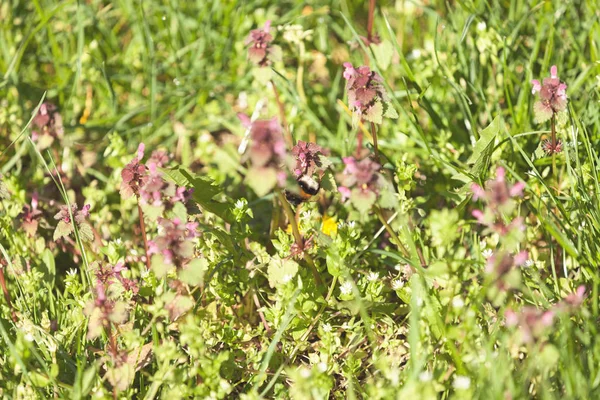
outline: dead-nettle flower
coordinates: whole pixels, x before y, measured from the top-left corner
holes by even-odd
[[[112,300],[107,297],[105,287],[101,284],[97,284],[95,289],[96,293],[95,299],[87,304],[84,312],[89,318],[87,339],[92,340],[100,336],[103,330],[110,327],[111,324],[123,324],[127,319],[127,307],[125,303]]]
[[[96,283],[103,286],[107,291],[115,282],[120,282],[123,287],[126,291],[130,291],[137,295],[139,288],[136,280],[125,278],[122,274],[122,272],[128,270],[124,263],[121,261],[114,265],[106,263],[94,262],[91,267],[96,278]]]
[[[267,21],[262,29],[256,29],[251,31],[246,41],[246,45],[249,45],[248,54],[249,60],[254,64],[261,67],[265,67],[270,65],[274,62],[278,60],[279,50],[278,46],[272,45],[273,37],[270,32],[270,26],[271,22]]]
[[[503,279],[508,274],[517,267],[523,266],[528,259],[528,255],[527,251],[522,251],[514,255],[507,252],[500,251],[490,256],[487,260],[485,272],[494,277],[498,286],[503,290],[505,287],[505,283]]]
[[[127,269],[123,262],[119,262],[113,266],[113,265],[106,263],[94,262],[91,267],[96,278],[96,283],[104,286],[105,288],[110,286],[121,278],[121,272]]]
[[[491,230],[503,236],[515,229],[524,230],[523,219],[518,217],[509,222],[505,222],[504,216],[512,213],[515,209],[516,203],[514,198],[523,196],[523,190],[525,186],[524,182],[518,182],[513,185],[509,185],[505,179],[505,169],[499,166],[496,171],[496,179],[487,182],[485,189],[475,183],[471,186],[474,200],[481,200],[485,202],[487,207],[483,210],[474,210],[472,214],[480,224],[486,225]]]
[[[140,188],[146,184],[148,178],[147,175],[147,168],[144,164],[140,163],[144,156],[144,151],[145,147],[144,143],[139,143],[136,157],[128,164],[124,168],[121,173],[122,180],[120,190],[122,197],[126,199],[134,195],[139,196]]]
[[[246,179],[246,183],[254,190],[257,195],[262,196],[268,193],[276,186],[282,187],[285,186],[287,175],[286,171],[289,166],[286,165],[289,161],[283,136],[282,128],[277,119],[251,121],[246,115],[240,114],[238,116],[245,127],[250,129],[250,145],[242,161],[250,161],[250,166]]]
[[[88,204],[84,206],[81,210],[79,210],[77,204],[72,204],[69,213],[69,208],[65,205],[61,206],[59,212],[53,217],[59,221],[55,230],[53,239],[56,241],[61,238],[69,236],[70,234],[74,232],[74,225],[77,226],[80,238],[84,241],[92,241],[94,237],[92,228],[87,221],[89,214],[90,205]],[[70,218],[72,214],[73,220]]]
[[[34,193],[31,201],[31,205],[25,204],[21,212],[18,216],[18,218],[21,222],[21,226],[29,236],[34,236],[36,233],[38,228],[39,222],[42,216],[42,212],[38,208],[38,197],[37,193]]]
[[[397,118],[398,116],[395,110],[388,101],[390,101],[383,84],[383,80],[381,76],[367,66],[362,66],[355,69],[351,63],[345,62],[343,76],[347,81],[346,87],[348,94],[348,102],[354,116],[360,119],[374,123],[381,124],[384,116],[390,118]]]
[[[562,141],[558,139],[558,140],[553,144],[551,140],[545,138],[542,142],[542,149],[547,155],[551,155],[555,153],[557,154],[562,152],[564,148],[563,143]]]
[[[532,80],[531,83],[533,85],[532,94],[539,93],[539,100],[534,103],[534,115],[537,122],[540,123],[544,122],[552,118],[556,113],[564,111],[567,105],[567,97],[566,93],[567,85],[558,78],[557,68],[555,65],[550,68],[550,77],[544,79],[542,83],[537,80]]]
[[[558,308],[569,309],[577,308],[582,305],[585,298],[585,286],[580,285],[574,293],[569,294],[559,303]]]
[[[198,227],[198,223],[194,222],[183,223],[178,217],[171,220],[160,218],[158,221],[160,232],[159,236],[153,240],[149,241],[149,254],[159,254],[163,256],[163,260],[165,264],[174,265],[179,268],[184,266],[194,255],[194,242],[191,240],[199,236]]]
[[[505,317],[506,325],[510,327],[518,326],[521,336],[521,340],[525,343],[531,343],[535,340],[541,338],[547,329],[553,325],[554,313],[552,310],[545,311],[536,309],[538,308],[527,306],[529,307],[523,307],[518,313],[510,309],[505,312]]]
[[[352,157],[345,157],[343,160],[345,167],[343,173],[337,175],[338,182],[340,183],[338,189],[342,196],[342,200],[349,199],[352,204],[359,212],[364,213],[369,212],[372,206],[376,203],[383,208],[394,208],[397,204],[397,199],[395,190],[392,183],[387,180],[379,171],[381,165],[367,157],[359,161]]]
[[[45,149],[51,145],[55,139],[62,139],[64,131],[62,118],[55,104],[48,102],[44,102],[39,108],[37,113],[34,117],[32,121],[34,128],[32,131],[32,140],[38,143],[38,147],[41,149]]]
[[[354,157],[345,157],[343,160],[345,168],[342,174],[338,176],[339,180],[342,185],[339,190],[344,200],[351,197],[352,192],[360,193],[365,195],[370,194],[376,195],[379,190],[379,176],[378,172],[381,166],[379,164],[367,157],[358,162]]]
[[[159,169],[167,163],[169,159],[163,151],[155,151],[146,163],[147,173],[145,179],[145,183],[139,190],[139,198],[143,204],[148,204],[159,207],[164,205],[167,209],[171,209],[176,203],[180,202],[185,204],[191,197],[193,190],[185,187],[178,187],[173,183],[165,181],[163,173]]]
[[[309,142],[299,141],[292,149],[292,154],[295,158],[296,163],[293,171],[295,176],[299,177],[303,175],[313,176],[315,172],[320,170],[323,165],[321,157],[323,154],[323,149],[315,143]]]

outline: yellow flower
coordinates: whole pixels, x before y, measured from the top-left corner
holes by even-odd
[[[323,233],[329,236],[333,236],[338,233],[337,232],[337,223],[334,217],[330,217],[326,215],[324,217],[323,215],[322,227],[321,229]]]

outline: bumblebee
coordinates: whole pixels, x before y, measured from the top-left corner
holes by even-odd
[[[321,187],[319,182],[313,178],[307,175],[301,175],[296,179],[297,187],[295,190],[285,190],[284,194],[286,198],[292,205],[297,206],[302,203],[317,195]]]

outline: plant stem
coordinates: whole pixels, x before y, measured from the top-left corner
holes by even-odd
[[[11,317],[14,323],[17,321],[17,317],[12,304],[10,294],[7,287],[4,272],[4,266],[0,265],[0,285],[2,289],[4,297],[9,307],[11,313]]]
[[[270,82],[273,89],[274,94],[278,107],[281,121],[284,127],[285,134],[285,138],[289,148],[291,149],[293,147],[294,143],[285,114],[285,109],[283,104],[281,101],[275,82],[272,79]]]
[[[406,258],[410,258],[410,254],[406,248],[402,243],[397,235],[391,227],[385,218],[380,208],[375,207],[376,214],[381,222],[384,226],[386,230],[390,235],[395,242],[399,250],[403,253]]]
[[[323,283],[314,262],[308,252],[304,250],[304,243],[301,235],[295,218],[295,214],[282,192],[278,190],[277,193],[278,198],[290,223],[295,241],[296,245],[302,250],[304,259],[307,263],[311,269],[315,281],[320,288],[323,284]]]
[[[377,132],[375,124],[371,121],[371,133],[373,141],[374,151],[374,156],[375,162],[379,163],[378,143],[377,138]]]
[[[356,153],[355,157],[358,159],[362,158],[360,157],[362,152],[363,142],[363,132],[359,127],[357,135],[357,144],[355,153]]]
[[[376,2],[376,0],[370,0],[369,5],[368,21],[367,30],[367,38],[369,42],[369,45],[372,40],[373,36],[372,33],[374,21],[374,14]]]
[[[553,113],[551,120],[551,135],[552,157],[552,170],[553,174],[556,173],[556,151],[555,151],[557,143],[556,142],[556,133],[555,120],[555,116]]]
[[[260,304],[259,299],[256,293],[253,293],[253,300],[262,323],[267,333],[270,333],[270,328],[263,313],[260,309],[261,305]]]
[[[144,214],[139,201],[139,197],[136,196],[138,210],[140,225],[141,232],[143,240],[145,252],[146,264],[147,269],[150,270],[150,261],[148,243],[145,226],[144,218]]]

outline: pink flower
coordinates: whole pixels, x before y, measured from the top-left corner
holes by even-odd
[[[315,143],[299,141],[292,149],[292,153],[295,157],[296,163],[294,170],[294,174],[298,177],[304,175],[312,176],[318,168],[322,166],[320,157],[323,153],[323,149]]]
[[[42,212],[37,209],[38,203],[38,196],[35,192],[32,197],[31,206],[27,204],[24,205],[22,210],[18,217],[21,221],[21,226],[29,236],[34,236],[37,231],[39,222],[42,216]]]
[[[251,127],[250,136],[252,140],[249,151],[249,157],[254,167],[272,167],[279,168],[281,163],[285,157],[286,153],[286,145],[283,136],[282,129],[277,119],[275,118],[269,120],[259,120],[252,122]]]
[[[146,184],[148,178],[147,175],[147,167],[140,162],[144,155],[145,144],[141,143],[138,147],[137,156],[128,164],[124,168],[121,173],[122,181],[120,191],[121,195],[126,199],[134,195],[139,196],[140,188]]]
[[[535,118],[538,123],[544,122],[550,119],[557,113],[565,110],[567,105],[567,97],[566,93],[567,85],[558,78],[557,68],[554,64],[551,68],[550,72],[551,76],[549,78],[545,78],[541,84],[538,80],[532,80],[532,94],[536,94],[539,93],[539,99],[534,105],[534,112]]]
[[[514,205],[514,198],[521,197],[525,186],[525,182],[518,182],[513,185],[509,185],[505,179],[505,169],[499,166],[496,171],[496,179],[486,182],[485,189],[476,184],[472,184],[471,189],[474,195],[473,199],[482,201],[487,204],[485,210],[474,210],[472,214],[480,224],[488,226],[492,230],[504,236],[514,229],[523,230],[522,219],[518,217],[509,222],[505,222],[505,215],[513,211]]]
[[[369,158],[365,158],[359,162],[353,157],[345,157],[343,160],[345,168],[342,174],[338,176],[338,178],[342,186],[338,189],[342,194],[343,197],[349,197],[352,188],[356,188],[363,192],[371,192],[377,194],[379,191],[379,176],[378,172],[381,166],[377,163]]]
[[[273,40],[273,36],[269,33],[270,29],[270,21],[267,21],[262,29],[256,29],[251,31],[246,41],[246,45],[249,45],[248,54],[250,61],[258,66],[263,67],[270,65],[273,62],[268,58],[272,50],[270,44]]]
[[[39,107],[37,114],[33,118],[32,123],[35,128],[32,132],[32,140],[39,143],[38,144],[41,148],[45,148],[51,145],[55,139],[62,139],[64,131],[62,118],[55,103],[45,102]]]
[[[183,223],[178,217],[171,220],[160,218],[158,222],[161,228],[161,234],[156,238],[149,242],[149,254],[162,254],[164,258],[165,263],[169,264],[173,264],[181,268],[194,254],[194,246],[191,240],[199,236],[197,229],[199,224],[194,222]]]
[[[506,325],[510,327],[518,326],[521,336],[521,340],[525,343],[530,343],[542,337],[547,329],[552,326],[554,317],[554,312],[550,310],[546,311],[540,310],[534,307],[524,307],[517,313],[511,310],[507,310],[505,313],[505,317]]]
[[[351,63],[345,62],[343,76],[347,81],[346,88],[348,92],[348,102],[352,111],[359,117],[371,122],[381,123],[381,119],[384,114],[384,109],[383,104],[386,103],[386,107],[388,107],[389,98],[385,90],[382,77],[375,72],[370,70],[369,66],[362,66],[358,68],[354,68]]]
[[[507,253],[497,253],[488,258],[487,262],[486,271],[488,273],[492,273],[499,278],[503,277],[515,267],[524,265],[528,258],[528,254],[526,251],[522,251],[517,254],[513,256]]]
[[[576,293],[572,293],[566,296],[563,300],[564,304],[571,307],[575,308],[580,306],[583,302],[585,299],[585,286],[581,285],[577,288]]]

